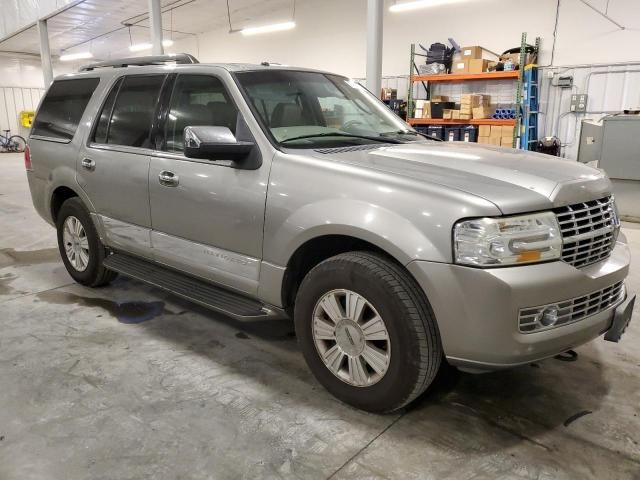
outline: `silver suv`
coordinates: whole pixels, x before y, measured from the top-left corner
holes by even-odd
[[[582,165],[524,151],[466,143],[438,142],[422,137],[355,81],[334,74],[272,65],[199,64],[187,54],[170,57],[149,57],[94,64],[54,80],[37,112],[25,158],[34,206],[42,217],[57,228],[60,253],[70,275],[81,284],[94,287],[110,282],[118,272],[156,286],[243,321],[293,316],[300,349],[316,378],[339,399],[364,410],[380,412],[401,408],[423,393],[445,362],[467,371],[481,372],[524,364],[558,354],[602,335],[617,342],[629,321],[635,296],[624,288],[631,258],[619,223],[609,181],[604,172]]]

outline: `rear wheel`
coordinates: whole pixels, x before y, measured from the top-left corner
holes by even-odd
[[[59,250],[64,264],[68,272],[77,282],[87,286],[96,287],[110,283],[118,274],[107,269],[102,264],[107,252],[100,240],[94,225],[87,210],[81,200],[77,197],[73,197],[63,203],[58,213],[56,221]]]
[[[442,350],[436,324],[424,294],[414,280],[403,268],[381,255],[368,252],[350,252],[327,259],[310,271],[303,281],[297,295],[294,315],[297,335],[304,357],[312,371],[325,388],[342,401],[361,409],[373,412],[389,412],[405,406],[422,393],[434,379],[441,362]]]
[[[8,143],[7,150],[10,152],[17,152],[19,153],[24,152],[26,145],[26,140],[22,137],[18,135],[14,135],[9,138]]]

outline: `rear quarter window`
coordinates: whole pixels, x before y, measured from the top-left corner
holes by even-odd
[[[46,95],[35,119],[32,130],[32,135],[68,140],[73,138],[86,107],[99,82],[99,78],[85,78],[81,79],[59,80],[53,83]]]

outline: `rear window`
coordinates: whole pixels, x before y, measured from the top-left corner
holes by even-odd
[[[69,140],[73,138],[85,109],[91,97],[99,82],[99,78],[84,78],[86,79],[60,80],[54,82],[47,93],[33,124],[32,134],[47,137]]]

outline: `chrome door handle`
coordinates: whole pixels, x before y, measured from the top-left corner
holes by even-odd
[[[91,159],[85,158],[81,161],[81,166],[86,169],[89,170],[94,170],[95,168],[95,161]]]
[[[158,177],[159,179],[159,183],[164,186],[170,187],[174,187],[178,186],[179,182],[179,177],[173,172],[164,170],[159,173]]]

